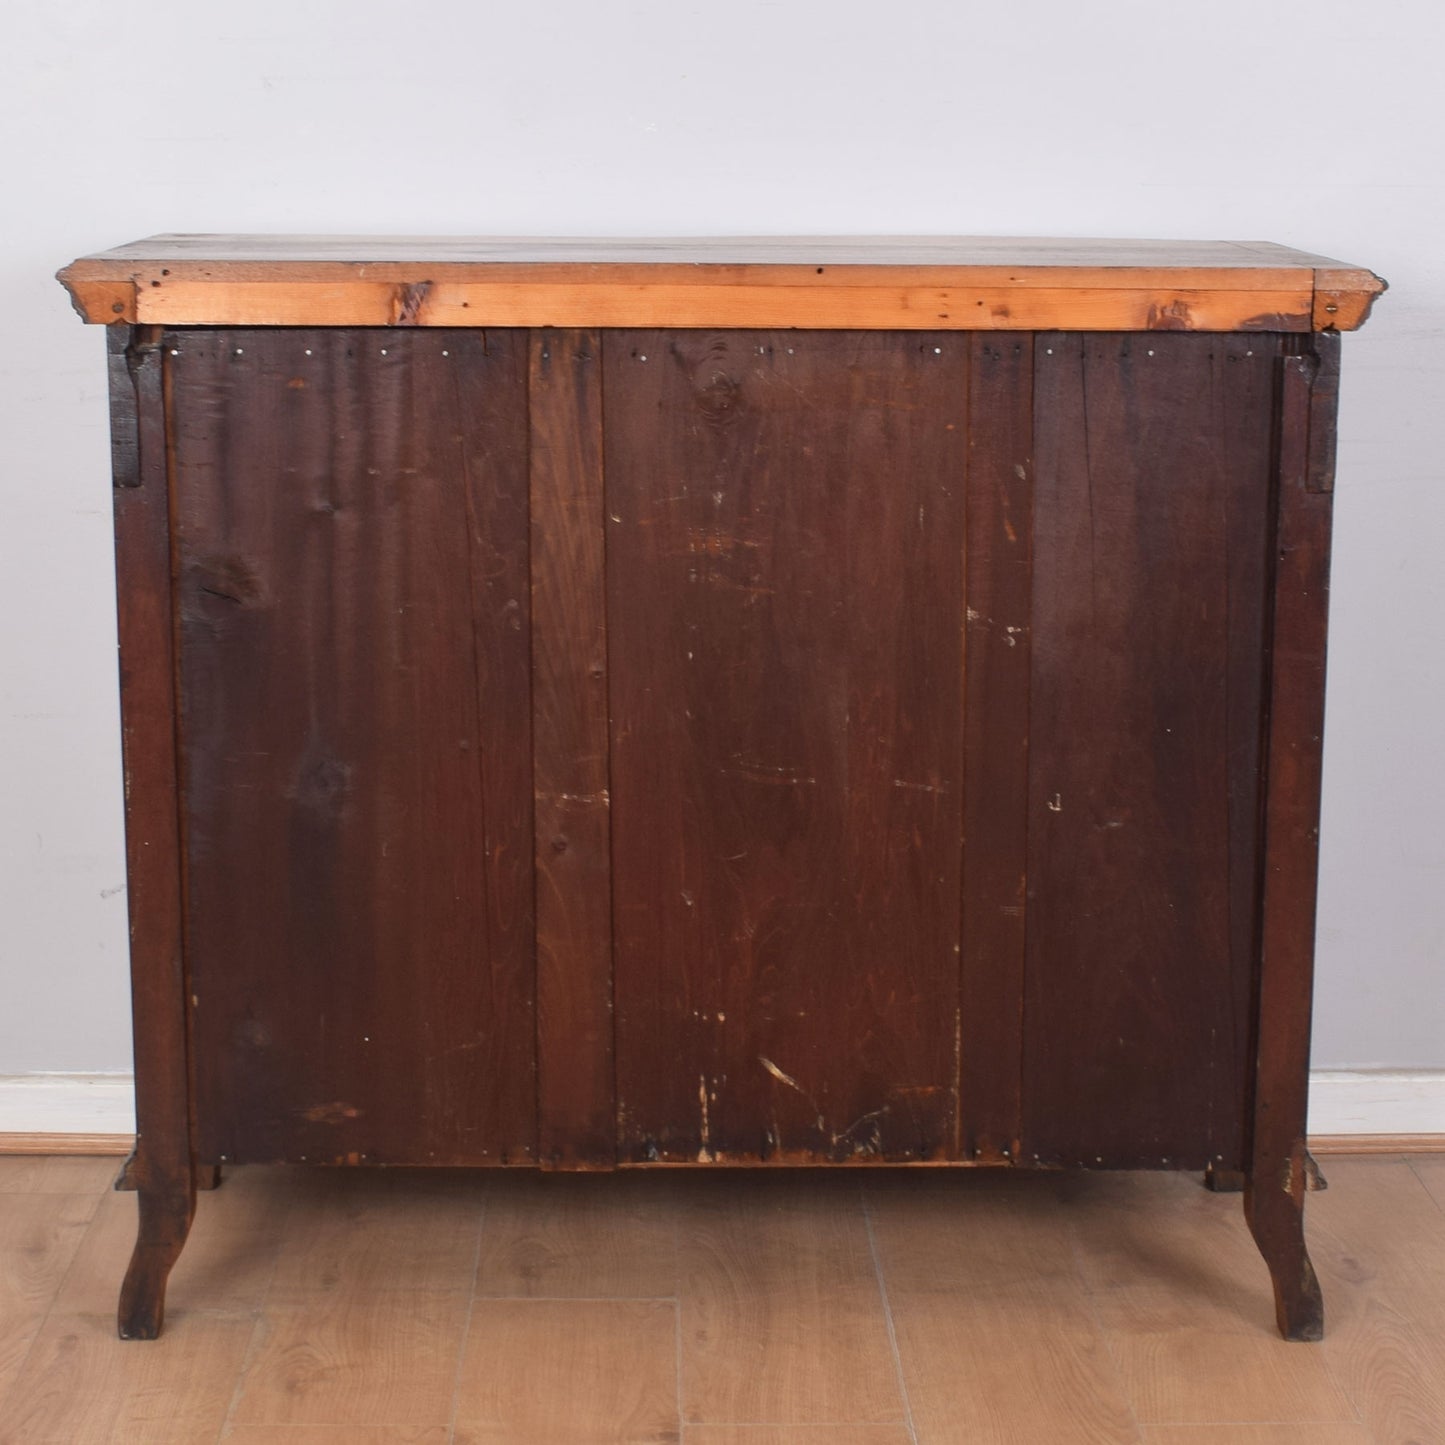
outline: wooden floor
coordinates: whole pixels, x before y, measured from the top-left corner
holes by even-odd
[[[243,1445],[488,1445],[682,1441],[684,1445],[1113,1445],[1434,1445],[1445,1440],[1445,1156],[1327,1159],[1330,1188],[1309,1198],[1311,1247],[1326,1290],[1327,1338],[1322,1345],[1285,1344],[1276,1337],[1264,1270],[1243,1225],[1239,1196],[1211,1196],[1192,1175],[1005,1176],[970,1172],[654,1173],[581,1177],[238,1169],[200,1203],[196,1227],[172,1282],[165,1337],[152,1344],[116,1340],[113,1301],[133,1233],[134,1196],[108,1192],[115,1159],[0,1157],[0,1443],[153,1445],[224,1440]]]

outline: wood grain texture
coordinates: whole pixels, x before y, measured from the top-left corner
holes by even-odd
[[[664,1442],[678,1439],[676,1308],[672,1300],[544,1301],[493,1301],[474,1312],[456,1401],[456,1445],[508,1445],[524,1441],[586,1441],[590,1445],[631,1445],[635,1442]]]
[[[1369,317],[1375,301],[1388,287],[1382,278],[1360,268],[1336,265],[1325,265],[1316,267],[1314,274],[1315,295],[1312,319],[1314,331],[1345,331],[1358,329]]]
[[[633,1160],[938,1158],[953,1150],[961,857],[963,514],[967,349],[949,336],[614,332],[606,336],[606,449],[618,1098],[622,1157]]]
[[[682,1437],[683,1445],[914,1445],[914,1438],[905,1425],[843,1425],[832,1423],[819,1425],[688,1425]]]
[[[966,539],[966,624],[964,718],[964,827],[959,1084],[960,1154],[964,1158],[991,1162],[1016,1157],[1020,1132],[1023,981],[1025,958],[1033,505],[1031,466],[1033,446],[1032,345],[1028,339],[977,337],[971,342]]]
[[[114,1157],[26,1155],[0,1158],[0,1195],[19,1193],[89,1194],[95,1190],[109,1188],[116,1177],[117,1165]]]
[[[489,1179],[476,1289],[478,1300],[488,1297],[607,1298],[664,1298],[677,1294],[677,1266],[673,1203],[675,1180],[652,1173],[611,1174],[601,1177],[579,1174],[538,1175],[510,1170]]]
[[[1408,1445],[1437,1438],[1445,1413],[1445,1211],[1420,1183],[1434,1161],[1375,1158],[1331,1162],[1332,1190],[1310,1200],[1309,1238],[1330,1303],[1330,1328],[1319,1350],[1351,1400],[1372,1441],[1385,1445]]]
[[[1128,1445],[1139,1438],[1104,1343],[1086,1309],[1032,1280],[993,1295],[969,1297],[963,1308],[937,1294],[922,1295],[907,1301],[897,1317],[898,1343],[905,1381],[920,1441],[967,1440],[972,1445],[1013,1445],[1017,1442],[1049,1440],[1050,1445]]]
[[[1369,271],[1268,243],[1095,241],[989,238],[759,238],[589,241],[553,239],[162,236],[80,260],[59,273],[81,315],[90,321],[138,321],[177,325],[834,327],[911,329],[1300,330],[1359,325],[1383,283]]]
[[[1049,1440],[1079,1445],[1136,1440],[1129,1404],[1083,1290],[1058,1198],[1059,1182],[1050,1176],[972,1170],[965,1177],[932,1170],[926,1177],[868,1177],[865,1187],[881,1273],[896,1330],[903,1377],[920,1441],[976,1440],[991,1445]]]
[[[161,1339],[137,1348],[117,1346],[112,1317],[107,1315],[52,1314],[37,1335],[18,1377],[3,1399],[4,1445],[132,1445],[191,1445],[218,1439],[254,1327],[251,1318],[211,1314],[173,1318]]]
[[[312,267],[363,267],[390,277],[386,267],[566,264],[765,267],[858,266],[870,273],[891,265],[993,267],[1004,276],[1019,268],[1114,269],[1221,269],[1233,274],[1346,265],[1312,253],[1264,241],[973,236],[760,236],[627,238],[270,234],[169,234],[155,235],[82,258],[86,264],[128,277],[146,263],[211,269],[230,275],[245,267],[286,265],[312,275]]]
[[[123,1337],[153,1339],[162,1326],[165,1280],[185,1240],[195,1208],[191,1060],[187,1013],[188,975],[183,946],[181,805],[177,745],[177,655],[173,632],[172,521],[164,365],[160,333],[144,328],[112,327],[108,333],[110,352],[118,625],[137,1134],[132,1170],[140,1198],[137,1242],[121,1291],[119,1327]]]
[[[1362,1426],[1354,1424],[1287,1424],[1275,1422],[1267,1424],[1222,1424],[1155,1426],[1144,1428],[1140,1437],[1144,1445],[1378,1445],[1378,1441]]]
[[[85,1156],[129,1156],[134,1150],[135,1134],[128,1134],[26,1131],[0,1133],[0,1157],[25,1155],[40,1156],[62,1156],[70,1154]]]
[[[1412,1167],[1427,1190],[1440,1208],[1445,1212],[1445,1159],[1437,1157],[1417,1158],[1412,1159]]]
[[[139,322],[172,326],[396,326],[770,328],[1031,331],[1067,326],[1075,330],[1137,331],[1309,331],[1312,294],[1305,272],[1288,288],[1268,291],[1191,287],[1175,276],[1167,286],[1145,289],[1114,285],[986,285],[965,278],[952,285],[915,277],[900,285],[835,287],[698,283],[690,269],[686,279],[607,282],[553,278],[543,281],[382,282],[369,279],[317,285],[303,281],[190,281],[174,277],[160,290],[136,287],[134,313]]]
[[[1308,1138],[1308,1151],[1315,1156],[1340,1155],[1409,1155],[1423,1156],[1445,1154],[1445,1134],[1423,1134],[1317,1135]]]
[[[286,1426],[283,1434],[271,1425],[231,1427],[223,1437],[227,1445],[454,1445],[454,1436],[446,1425],[416,1426],[347,1424]]]
[[[97,1194],[50,1194],[9,1192],[0,1204],[0,1419],[4,1419],[4,1394],[19,1371],[63,1281],[69,1273],[96,1207]],[[134,1211],[128,1236],[119,1240],[112,1262],[122,1260],[134,1236]],[[104,1308],[109,1309],[113,1302],[115,1280],[108,1279]]]
[[[535,806],[537,943],[538,1160],[545,1167],[609,1167],[616,1155],[613,1017],[607,665],[602,448],[601,337],[594,332],[533,332],[529,357],[532,631],[533,782]]]
[[[1029,911],[1024,1024],[1023,1153],[1040,1160],[1131,1167],[1237,1167],[1241,1159],[1255,894],[1252,874],[1258,681],[1262,668],[1263,555],[1267,536],[1274,342],[1229,338],[1045,336],[1037,338],[1035,358],[1036,449],[1028,877]]]
[[[760,1177],[733,1173],[716,1180],[694,1174],[680,1179],[677,1193],[682,1407],[686,1423],[903,1423],[905,1411],[892,1359],[887,1322],[856,1188],[848,1175],[801,1179],[783,1171]]]
[[[271,1301],[258,1321],[249,1364],[237,1390],[230,1417],[237,1423],[275,1427],[294,1424],[440,1426],[449,1422],[468,1310],[469,1297],[464,1278],[459,1289],[352,1290]]]
[[[1283,356],[1273,579],[1265,786],[1263,894],[1255,1024],[1256,1063],[1245,1213],[1274,1279],[1279,1327],[1289,1339],[1319,1339],[1323,1329],[1323,1305],[1302,1234],[1306,1183],[1306,1126],[1318,852],[1332,495],[1323,482],[1332,470],[1334,444],[1333,411],[1323,426],[1313,397],[1320,386],[1333,396],[1338,363],[1339,336],[1324,332],[1299,353]]]
[[[470,1283],[483,1224],[485,1178],[471,1171],[390,1169],[383,1171],[298,1171],[283,1236],[275,1252],[269,1296],[272,1302],[301,1303],[418,1289],[466,1289]]]
[[[1323,1351],[1294,1346],[1273,1334],[1270,1292],[1247,1231],[1240,1228],[1238,1206],[1229,1197],[1212,1194],[1179,1172],[1142,1175],[1094,1175],[1072,1193],[1063,1224],[1074,1245],[1085,1287],[1137,1420],[1144,1425],[1217,1421],[1304,1423],[1352,1423],[1357,1417]]]
[[[187,794],[189,935],[199,961],[193,977],[202,1152],[208,1159],[445,1164],[515,1162],[532,1158],[535,1120],[527,522],[526,338],[506,332],[419,333],[377,338],[331,331],[170,334]]]
[[[577,1342],[578,1291],[643,1267],[641,1247],[655,1223],[681,1226],[685,1252],[718,1263],[691,1264],[677,1296],[685,1315],[696,1301],[725,1318],[750,1310],[768,1326],[763,1353],[781,1351],[776,1421],[817,1412],[818,1377],[893,1371],[887,1332],[829,1329],[832,1303],[848,1324],[869,1219],[910,1386],[918,1445],[954,1445],[964,1420],[1025,1422],[1008,1444],[1078,1437],[1111,1445],[1136,1438],[1118,1425],[1119,1395],[1161,1422],[1141,1426],[1144,1445],[1405,1444],[1433,1440],[1445,1410],[1445,1214],[1416,1175],[1428,1159],[1335,1159],[1330,1190],[1311,1199],[1310,1240],[1331,1300],[1331,1333],[1319,1347],[1299,1348],[1271,1338],[1268,1281],[1234,1204],[1181,1175],[961,1170],[834,1172],[791,1181],[776,1171],[564,1176],[493,1170],[482,1180],[490,1197],[514,1194],[506,1251],[517,1263],[547,1262],[528,1282],[556,1312],[512,1347],[505,1317],[457,1378],[472,1392],[522,1391],[549,1367],[527,1360],[511,1384],[497,1374],[516,1354],[621,1360],[625,1372],[636,1317],[628,1311],[586,1317],[599,1342]],[[0,1354],[22,1365],[13,1394],[0,1368],[0,1438],[79,1445],[216,1441],[218,1415],[244,1380],[246,1339],[269,1340],[268,1304],[252,1287],[297,1195],[375,1191],[419,1237],[427,1234],[434,1201],[424,1190],[387,1183],[393,1172],[424,1186],[437,1171],[320,1171],[242,1166],[203,1208],[171,1283],[172,1314],[159,1345],[118,1347],[90,1300],[108,1301],[117,1268],[112,1210],[134,1207],[94,1179],[88,1193],[8,1192],[0,1212]],[[337,1289],[318,1279],[279,1304],[311,1303],[338,1320],[293,1355],[296,1413],[278,1396],[272,1423],[231,1426],[224,1440],[430,1444],[443,1423],[309,1424],[314,1373],[389,1371],[395,1336],[372,1326],[368,1301],[400,1294],[379,1274],[350,1273]],[[715,1415],[682,1426],[683,1445],[904,1445],[907,1424],[730,1422]],[[615,1435],[617,1389],[579,1368],[555,1387],[575,1437]],[[712,1360],[713,1380],[750,1379],[759,1347],[756,1331],[730,1328]],[[374,1217],[334,1214],[338,1258],[378,1244]],[[431,1287],[454,1272],[446,1251],[417,1250],[413,1277]],[[778,1297],[755,1311],[752,1270],[779,1270]],[[470,1297],[473,1323],[498,1307],[482,1276]],[[535,1190],[553,1190],[530,1239],[525,1221]],[[436,1337],[445,1355],[464,1337],[467,1315],[451,1314],[455,1335]],[[1083,1328],[1090,1322],[1118,1367],[1111,1375]],[[788,1298],[799,1298],[805,1319],[791,1334]],[[813,1240],[795,1266],[789,1237]],[[1031,1414],[1039,1398],[1053,1401],[1054,1413]],[[983,1389],[1008,1369],[1013,1383]],[[979,1328],[991,1310],[1000,1328]]]

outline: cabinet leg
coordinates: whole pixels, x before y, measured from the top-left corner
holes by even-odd
[[[119,1335],[123,1339],[156,1340],[163,1325],[165,1293],[168,1277],[186,1241],[194,1211],[194,1194],[186,1180],[180,1188],[152,1188],[143,1182],[137,1184],[139,1224],[136,1242],[121,1291],[118,1314]]]
[[[1317,1341],[1323,1338],[1323,1304],[1320,1286],[1306,1247],[1303,1226],[1304,1169],[1291,1166],[1274,1177],[1288,1174],[1288,1188],[1277,1182],[1272,1188],[1267,1177],[1261,1186],[1253,1180],[1246,1185],[1244,1202],[1247,1222],[1270,1273],[1273,1284],[1278,1327],[1283,1338],[1293,1341]]]

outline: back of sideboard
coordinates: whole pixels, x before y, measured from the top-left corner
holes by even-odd
[[[174,560],[184,907],[196,1144],[201,1159],[583,1166],[665,1163],[947,1162],[1243,1169],[1254,1080],[1253,1010],[1263,881],[1261,765],[1286,367],[1304,358],[1327,387],[1337,347],[1333,334],[271,328],[144,331],[160,375],[140,401],[166,436]]]

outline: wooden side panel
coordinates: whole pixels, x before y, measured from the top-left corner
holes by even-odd
[[[615,332],[604,339],[617,1053],[621,1156],[627,1160],[939,1159],[954,1151],[961,848],[963,524],[968,345],[946,334]]]
[[[114,327],[109,330],[118,627],[137,1126],[137,1143],[129,1171],[140,1194],[140,1230],[121,1298],[120,1327],[123,1338],[154,1338],[160,1329],[166,1275],[186,1237],[195,1206],[190,1071],[181,893],[182,868],[178,802],[175,648],[163,364],[159,334],[147,328]]]
[[[1021,1032],[1025,947],[1032,527],[1032,339],[981,336],[972,339],[968,435],[966,708],[964,772],[964,880],[961,998],[960,1102],[962,1158],[984,1161],[1014,1157],[1019,1133]]]
[[[1257,769],[1276,338],[1047,335],[1037,338],[1035,363],[1036,477],[1023,1111],[1025,1158],[1122,1166],[1238,1167],[1242,1157],[1253,927],[1257,914]]]
[[[1255,1076],[1245,1211],[1274,1277],[1279,1325],[1288,1339],[1318,1339],[1324,1327],[1319,1287],[1304,1247],[1302,1228],[1307,1165],[1306,1126],[1324,711],[1335,416],[1339,360],[1339,337],[1325,332],[1283,360],[1268,727],[1263,890]]]
[[[527,518],[527,338],[511,332],[359,333],[320,330],[168,334],[179,551],[190,944],[201,1152],[208,1159],[421,1163],[513,1163],[533,1156],[535,1109]]]
[[[612,1041],[612,966],[602,444],[601,339],[595,332],[533,332],[530,352],[534,747],[536,852],[539,1162],[545,1167],[606,1167],[615,1161],[615,1088]]]

